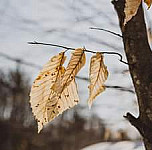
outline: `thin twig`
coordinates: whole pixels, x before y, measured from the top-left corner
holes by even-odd
[[[123,63],[128,65],[128,63],[124,61],[123,62],[123,58],[121,54],[116,52],[101,52],[104,54],[108,54],[113,55],[111,54],[118,55],[120,57],[119,61]]]
[[[49,43],[38,42],[34,41],[35,42],[28,42],[28,44],[39,45],[45,45],[50,46],[57,47],[69,50],[75,50],[75,48],[71,47],[69,47],[61,45]],[[121,54],[116,52],[109,52],[105,51],[107,52],[100,52],[103,54],[118,55],[120,57],[119,61],[123,63],[128,65],[128,63],[124,61],[123,62],[123,58]],[[91,50],[85,49],[85,52],[93,53],[97,53],[97,51],[93,51]]]
[[[88,29],[99,30],[104,31],[112,34],[122,38],[123,36],[119,34],[109,30],[101,28],[91,27]]]
[[[45,45],[50,46],[57,47],[69,50],[74,50],[76,49],[72,47],[68,47],[61,45],[49,43],[38,42],[34,41],[35,42],[28,42],[28,44],[32,44],[35,45],[33,44],[38,45]],[[86,52],[92,53],[96,53],[97,52],[85,49]]]
[[[61,45],[49,43],[38,42],[34,41],[35,42],[28,42],[28,44],[32,44],[41,45],[45,45],[50,46],[57,47],[65,49],[69,50],[67,49],[74,50],[75,50],[75,48],[63,46]]]

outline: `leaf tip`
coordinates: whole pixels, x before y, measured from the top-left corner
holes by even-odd
[[[42,127],[38,125],[38,132],[37,130],[38,134],[41,132],[41,131],[43,127],[42,125]]]
[[[44,123],[39,121],[37,122],[38,126],[38,132],[37,130],[38,134],[39,134],[43,128],[44,127]]]
[[[90,110],[92,106],[92,102],[89,98],[88,103],[88,104],[89,110]]]

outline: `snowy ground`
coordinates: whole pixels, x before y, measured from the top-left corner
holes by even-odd
[[[28,45],[27,42],[36,40],[42,42],[48,42],[73,47],[81,47],[85,46],[87,49],[91,49],[99,51],[113,51],[121,53],[124,56],[122,40],[120,38],[104,32],[89,30],[89,27],[100,27],[111,30],[115,32],[120,33],[117,16],[110,1],[104,0],[43,0],[0,0],[0,52],[6,53],[10,56],[19,58],[24,60],[41,66],[48,61],[50,57],[61,51],[61,49],[47,46],[38,46]],[[81,101],[81,105],[86,106],[83,113],[87,116],[94,112],[106,121],[107,125],[114,130],[121,129],[127,129],[131,137],[135,137],[137,132],[132,128],[131,128],[129,123],[123,119],[123,115],[128,111],[136,115],[138,114],[135,95],[128,92],[121,92],[117,90],[108,89],[100,96],[96,100],[91,110],[89,110],[86,103],[88,96],[88,89],[87,91],[88,82],[79,80],[77,80]],[[127,65],[120,63],[117,56],[105,55],[105,61],[110,73],[108,81],[105,83],[108,85],[123,86],[132,89],[132,82],[129,74],[122,74],[122,71],[128,69]],[[0,56],[1,61],[0,68],[4,70],[15,68],[15,63]],[[26,73],[33,79],[35,78],[39,71],[38,69],[27,66],[23,66]],[[79,76],[88,77],[88,69],[89,59],[91,55],[87,53],[87,63],[86,65],[79,74]],[[69,56],[69,52],[66,54]]]
[[[145,149],[142,143],[139,142],[135,142],[125,141],[123,142],[112,143],[108,142],[95,144],[82,149],[83,150],[145,150]]]

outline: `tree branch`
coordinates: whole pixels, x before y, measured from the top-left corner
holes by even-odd
[[[91,27],[88,29],[99,30],[104,31],[112,34],[118,37],[122,38],[122,35],[119,34],[109,30],[101,28]]]
[[[37,45],[43,45],[57,47],[62,48],[68,50],[74,50],[77,48],[69,47],[68,47],[61,45],[49,43],[38,42],[34,41],[35,42],[28,42],[28,44]],[[102,51],[101,53],[103,54],[116,55],[120,57],[119,61],[123,63],[128,65],[128,63],[124,61],[123,62],[123,58],[121,54],[116,52],[110,52],[104,51],[106,52]],[[85,52],[92,53],[97,53],[97,51],[93,51],[91,50],[85,49]]]
[[[139,119],[141,118],[137,118],[135,117],[130,113],[128,112],[124,118],[126,118],[137,130],[138,128],[138,130],[143,137],[144,138],[149,142],[151,143],[152,141],[152,133],[151,135],[152,127],[150,126],[148,126]]]

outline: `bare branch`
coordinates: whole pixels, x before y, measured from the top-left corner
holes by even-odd
[[[101,28],[91,27],[88,29],[99,30],[104,31],[112,34],[122,38],[123,36],[119,34],[109,30]]]
[[[39,45],[44,45],[56,47],[62,48],[68,50],[74,50],[76,49],[72,47],[68,47],[61,45],[49,43],[38,42],[34,41],[35,42],[28,42],[28,44]],[[128,63],[124,61],[123,62],[123,58],[121,54],[116,52],[109,52],[105,51],[104,53],[103,51],[100,53],[104,54],[117,55],[120,57],[119,61],[123,63],[128,65]],[[85,49],[85,52],[92,53],[97,53],[97,51],[93,51],[91,50]]]
[[[137,128],[140,133],[143,137],[144,138],[147,140],[149,141],[147,142],[152,142],[152,135],[150,134],[152,130],[151,126],[146,125],[141,119],[140,121],[140,117],[137,118],[132,115],[132,114],[128,112],[124,118],[126,118],[133,126]]]

